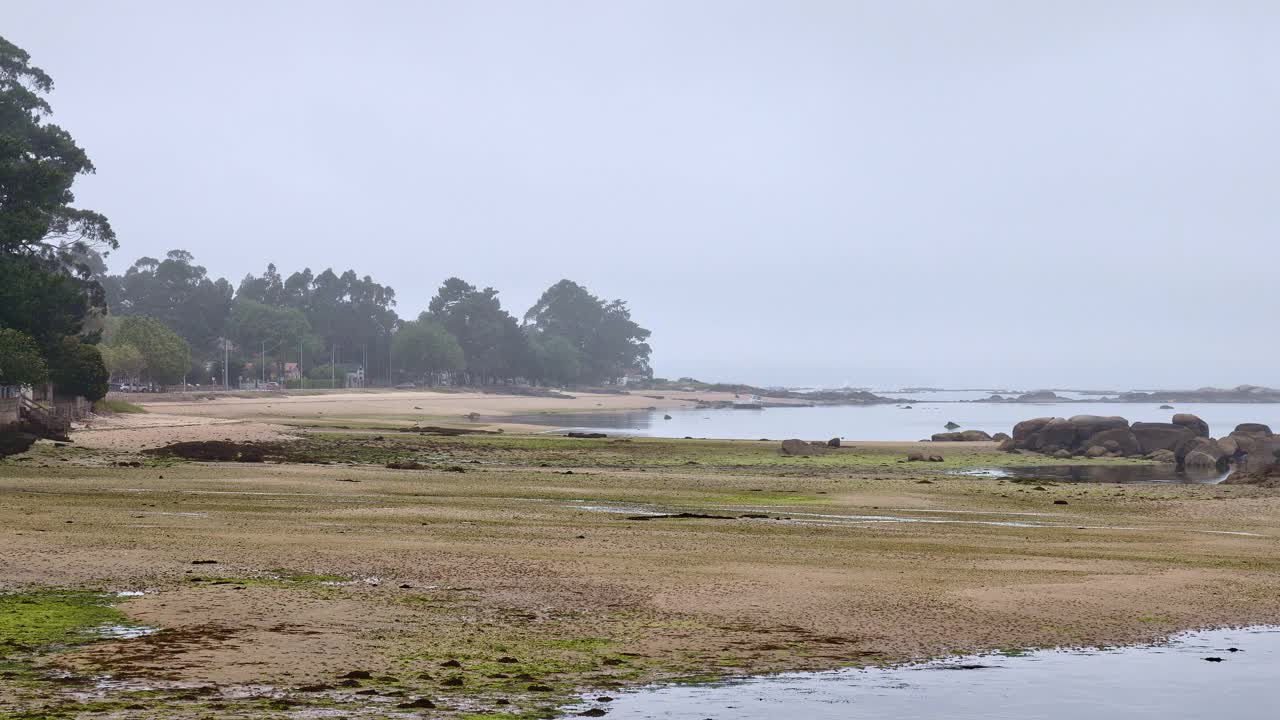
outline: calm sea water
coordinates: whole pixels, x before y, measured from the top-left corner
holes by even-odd
[[[609,703],[589,701],[573,708],[567,718],[596,706],[616,720],[774,720],[784,718],[823,720],[918,720],[944,718],[951,720],[1105,720],[1120,719],[1199,720],[1212,717],[1236,720],[1272,720],[1280,716],[1280,627],[1189,633],[1164,646],[1084,651],[1047,651],[1018,656],[976,656],[892,669],[787,674],[712,685],[659,687],[622,694]]]
[[[1207,422],[1214,437],[1226,435],[1240,422],[1263,422],[1280,431],[1280,404],[1182,404],[1165,411],[1155,404],[1081,402],[1077,403],[1015,404],[934,401],[911,404],[911,409],[896,405],[771,408],[760,410],[714,410],[682,409],[613,413],[573,413],[518,416],[506,419],[567,429],[609,431],[648,436],[735,439],[774,439],[799,438],[813,440],[839,437],[852,441],[920,440],[945,430],[946,422],[956,422],[963,429],[983,430],[989,433],[1008,432],[1020,420],[1044,416],[1119,415],[1131,421],[1168,422],[1176,412],[1195,413]]]

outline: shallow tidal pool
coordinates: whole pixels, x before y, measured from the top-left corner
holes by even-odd
[[[1086,650],[1040,651],[1017,655],[997,654],[950,659],[896,668],[786,674],[698,686],[665,686],[621,694],[604,704],[593,700],[574,707],[565,717],[602,709],[609,718],[690,720],[808,718],[820,720],[891,719],[1071,720],[1123,718],[1269,720],[1280,717],[1280,626],[1186,633],[1164,645]]]

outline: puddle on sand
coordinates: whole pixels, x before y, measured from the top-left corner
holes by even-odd
[[[1280,666],[1280,626],[1183,634],[1166,645],[1083,651],[1040,651],[1015,656],[991,655],[951,659],[897,668],[786,674],[707,685],[648,688],[618,695],[609,704],[586,702],[568,710],[566,718],[597,707],[616,720],[671,720],[804,718],[818,720],[907,720],[945,718],[952,720],[1075,720],[1079,718],[1186,720],[1219,717],[1235,720],[1272,720],[1280,715],[1280,691],[1275,682]]]
[[[107,625],[94,628],[89,632],[104,639],[132,639],[150,635],[158,631],[157,628],[142,626],[120,625]]]
[[[786,522],[813,526],[854,527],[866,528],[884,525],[905,524],[929,524],[962,525],[1019,528],[1050,528],[1055,529],[1137,531],[1145,528],[1104,525],[1081,525],[1067,520],[1078,516],[1067,513],[1040,513],[914,509],[897,509],[893,512],[922,514],[913,516],[818,513],[781,509],[776,506],[757,506],[743,507],[717,506],[693,508],[660,506],[634,503],[614,505],[603,503],[588,504],[586,500],[575,500],[565,507],[588,512],[660,517],[685,512],[714,513],[728,515],[727,519],[757,522]],[[1261,537],[1266,535],[1242,531],[1202,529],[1180,526],[1176,529],[1183,532]],[[956,515],[971,514],[985,519],[964,519]],[[1001,520],[985,518],[1003,515],[1018,519]],[[767,517],[753,517],[757,513],[767,512],[776,513]],[[931,517],[923,513],[932,513],[943,516]],[[1025,519],[1032,515],[1040,520]]]
[[[985,468],[972,470],[954,471],[950,474],[978,477],[1075,482],[1138,484],[1150,483],[1169,484],[1218,484],[1230,474],[1212,470],[1208,471],[1180,471],[1172,464],[1112,465],[1100,464],[1092,465],[1077,465],[1016,466]]]

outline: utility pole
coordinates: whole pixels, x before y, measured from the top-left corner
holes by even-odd
[[[362,364],[361,368],[362,372],[362,378],[366,378],[369,376],[367,361],[367,345],[362,344]],[[362,379],[362,385],[364,385],[364,380]]]
[[[331,389],[335,389],[336,375],[336,368],[335,364],[336,360],[336,344],[331,344]]]
[[[266,380],[265,375],[265,339],[262,343],[261,366],[261,373],[262,383],[265,383]]]
[[[228,340],[224,336],[224,366],[223,368],[224,390],[229,390],[228,375],[228,367],[229,357]]]
[[[300,334],[299,347],[299,361],[298,365],[299,385],[299,389],[305,389],[303,370],[303,339]]]

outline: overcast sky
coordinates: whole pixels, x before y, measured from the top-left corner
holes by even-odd
[[[604,296],[625,298],[652,336],[657,374],[773,384],[1179,387],[1280,381],[1280,5],[1273,2],[796,1],[552,2],[229,2],[2,0],[2,33],[55,78],[54,117],[86,147],[99,172],[77,184],[79,203],[109,215],[122,242],[110,265],[120,272],[139,256],[185,247],[213,274],[237,280],[273,261],[284,271],[351,267],[397,289],[401,316],[415,317],[448,275],[499,288],[506,307],[519,317],[545,287],[565,276]]]

